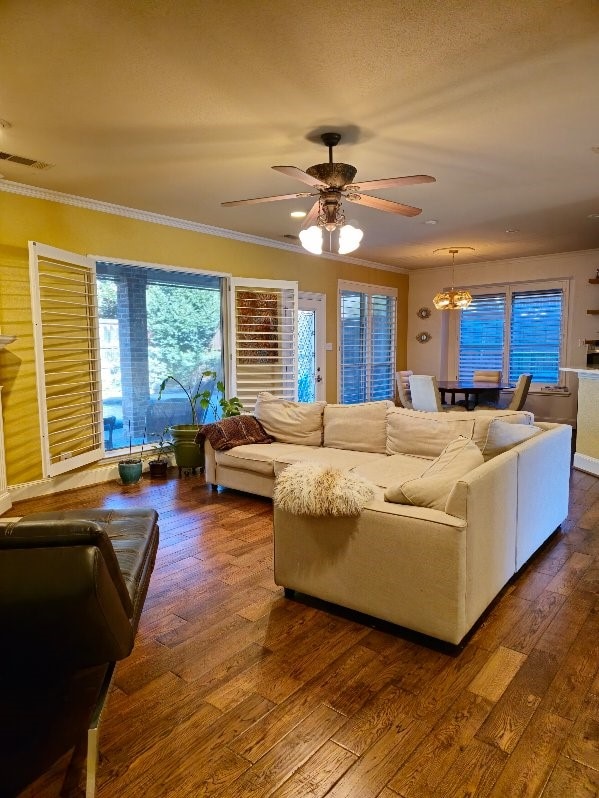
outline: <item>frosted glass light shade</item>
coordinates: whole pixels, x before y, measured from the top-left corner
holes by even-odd
[[[357,249],[363,237],[363,231],[350,224],[346,224],[341,227],[339,233],[339,245],[338,250],[339,254],[346,254]]]
[[[299,232],[300,242],[305,249],[313,254],[321,254],[322,252],[323,237],[321,228],[315,225]]]

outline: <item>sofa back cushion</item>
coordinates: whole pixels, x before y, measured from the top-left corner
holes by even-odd
[[[386,488],[385,497],[387,501],[436,509],[445,511],[448,498],[456,482],[463,476],[484,463],[483,456],[478,446],[470,439],[463,437],[458,437],[449,443],[444,449],[439,456],[420,477],[412,478]]]
[[[471,413],[440,413],[410,410],[401,408],[393,408],[387,411],[387,434],[386,451],[387,455],[404,454],[437,458],[448,444],[459,436],[469,440],[473,438],[475,421]]]
[[[489,429],[492,421],[498,419],[506,423],[522,425],[531,425],[535,417],[532,413],[525,411],[493,410],[464,413],[450,412],[427,412],[408,410],[401,408],[392,408],[387,414],[387,454],[396,454],[401,453],[429,457],[437,457],[449,442],[459,435],[473,440],[487,459],[500,452],[494,450],[493,444],[488,444]]]
[[[322,442],[322,417],[326,402],[301,403],[278,398],[267,392],[260,392],[257,397],[254,414],[268,435],[280,442],[313,446],[320,446]]]
[[[374,452],[384,454],[386,450],[387,431],[386,426],[386,414],[389,408],[395,407],[390,400],[384,400],[354,404],[327,404],[324,410],[324,446],[348,450]]]

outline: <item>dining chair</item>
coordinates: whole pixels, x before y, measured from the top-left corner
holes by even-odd
[[[412,409],[416,410],[434,412],[465,411],[466,408],[456,405],[442,405],[436,377],[427,375],[417,375],[411,374],[409,378],[412,405]]]
[[[396,381],[398,397],[401,406],[407,409],[413,409],[412,405],[410,389],[409,378],[414,372],[410,370],[402,370],[396,372]]]
[[[481,409],[498,409],[521,410],[524,406],[532,379],[532,374],[528,373],[523,373],[518,378],[511,400],[507,403],[492,403],[486,402],[476,406]]]
[[[501,383],[502,375],[501,370],[475,370],[473,374],[473,382]],[[475,399],[473,403],[468,409],[472,409],[479,408],[484,406],[491,407],[500,402],[500,390],[485,392],[483,403],[477,403]],[[465,405],[465,401],[459,403]]]

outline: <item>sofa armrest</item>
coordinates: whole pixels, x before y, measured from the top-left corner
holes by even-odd
[[[513,450],[501,454],[479,466],[458,481],[449,497],[446,509],[448,513],[463,518],[466,522],[466,623],[469,628],[515,573],[517,516],[518,474],[518,454]]]

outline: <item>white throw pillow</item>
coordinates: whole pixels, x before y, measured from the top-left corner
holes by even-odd
[[[320,446],[322,442],[322,417],[326,402],[303,403],[277,398],[267,392],[262,392],[258,394],[254,412],[255,417],[259,420],[266,432],[280,442],[313,446]]]
[[[386,450],[386,412],[395,405],[389,400],[376,401],[354,404],[327,404],[324,411],[324,446],[329,447],[359,451],[374,452],[384,454]]]
[[[498,419],[494,419],[489,426],[486,444],[483,453],[485,461],[490,459],[503,452],[507,451],[518,444],[542,431],[539,427],[529,424],[511,423]]]
[[[459,436],[471,439],[474,433],[475,420],[472,413],[443,412],[439,413],[409,410],[401,408],[392,408],[387,411],[387,436],[386,451],[387,455],[404,454],[437,458],[448,444]]]
[[[483,455],[477,445],[469,439],[463,437],[459,437],[449,443],[437,459],[433,462],[428,470],[419,478],[410,479],[389,488],[385,491],[385,500],[392,502],[432,508],[444,511],[450,494],[456,482],[463,476],[484,463]]]
[[[364,505],[374,497],[375,491],[373,484],[363,478],[335,468],[319,466],[305,462],[300,462],[288,466],[276,479],[273,496],[273,504],[288,512],[298,515],[325,516],[358,516]]]
[[[498,419],[506,423],[522,425],[529,425],[533,423],[534,419],[534,414],[527,411],[515,411],[507,409],[500,410],[490,409],[485,410],[476,410],[469,414],[474,418],[475,423],[473,439],[485,456],[489,430],[490,426],[493,421]]]

